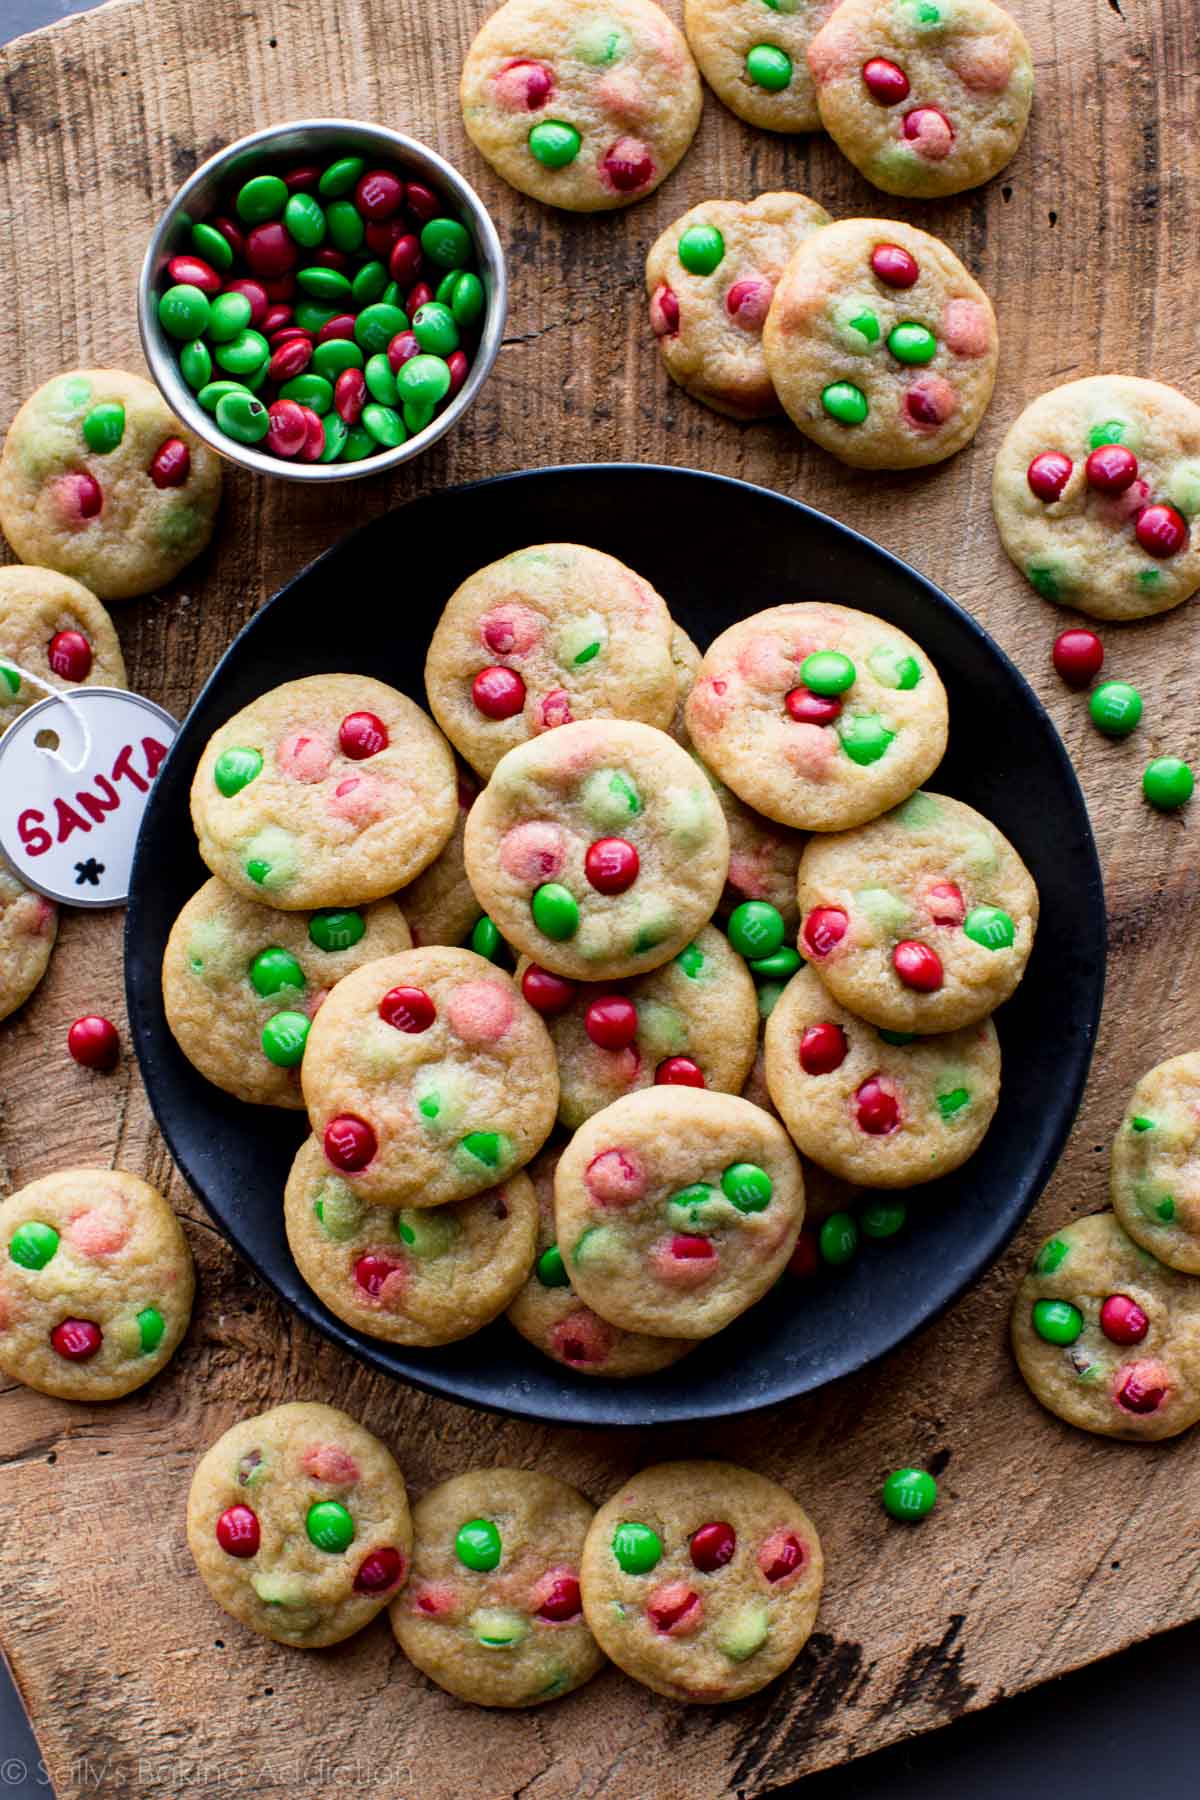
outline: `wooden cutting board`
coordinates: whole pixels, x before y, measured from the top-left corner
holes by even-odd
[[[180,716],[233,633],[279,584],[348,528],[432,486],[535,464],[606,458],[700,465],[797,494],[887,544],[973,610],[1038,687],[1078,764],[1101,844],[1111,917],[1109,994],[1092,1083],[1070,1146],[1030,1225],[987,1277],[940,1323],[875,1369],[771,1416],[700,1428],[613,1435],[506,1423],[372,1377],[279,1309],[172,1171],[132,1061],[102,1078],[66,1059],[66,1025],[85,1009],[123,1019],[120,915],[67,915],[47,981],[0,1035],[0,1181],[13,1188],[71,1161],[121,1164],[164,1186],[185,1220],[201,1271],[200,1301],[184,1352],[149,1390],[111,1407],[69,1406],[8,1385],[0,1399],[5,1551],[0,1564],[0,1628],[63,1800],[98,1793],[313,1796],[358,1792],[428,1800],[648,1800],[764,1795],[793,1777],[934,1726],[1200,1613],[1195,1523],[1200,1437],[1152,1448],[1112,1446],[1070,1431],[1037,1409],[1014,1374],[1004,1338],[1009,1295],[1033,1245],[1050,1226],[1105,1203],[1108,1144],[1135,1073],[1200,1041],[1200,818],[1153,816],[1139,799],[1139,772],[1151,752],[1200,753],[1194,609],[1108,633],[1109,668],[1142,688],[1147,722],[1124,744],[1101,739],[1049,669],[1049,645],[1063,618],[1029,591],[1000,552],[987,503],[993,455],[1008,421],[1040,389],[1101,368],[1158,376],[1200,394],[1195,293],[1199,0],[1014,0],[1037,53],[1038,97],[1030,136],[1012,168],[981,192],[912,207],[875,195],[822,135],[790,142],[746,129],[709,96],[696,145],[662,192],[622,214],[591,219],[554,215],[508,191],[467,146],[455,102],[457,69],[486,2],[121,0],[0,52],[0,222],[7,279],[0,347],[0,424],[32,387],[59,369],[96,362],[137,367],[136,276],[149,228],[178,181],[220,144],[266,122],[326,113],[378,119],[425,139],[461,165],[491,207],[511,258],[513,305],[501,360],[466,426],[398,475],[312,494],[232,474],[217,544],[167,595],[117,609],[132,683]],[[190,1470],[200,1450],[240,1415],[298,1396],[334,1400],[390,1442],[417,1493],[462,1467],[505,1461],[552,1470],[601,1499],[642,1462],[707,1453],[743,1460],[792,1486],[819,1521],[830,1571],[817,1634],[785,1680],[728,1712],[677,1708],[609,1672],[563,1703],[511,1717],[465,1708],[429,1686],[398,1654],[383,1620],[338,1650],[292,1653],[246,1633],[209,1602],[186,1551],[181,1517]],[[668,221],[701,197],[801,188],[839,215],[884,211],[943,233],[995,297],[1004,348],[996,398],[975,445],[948,466],[908,476],[849,473],[780,425],[741,429],[681,397],[659,369],[640,293],[644,250]],[[885,1470],[914,1461],[938,1471],[940,1508],[916,1530],[889,1524],[876,1499]],[[745,544],[747,609],[787,597],[755,591],[754,544]],[[390,596],[401,570],[379,572]]]

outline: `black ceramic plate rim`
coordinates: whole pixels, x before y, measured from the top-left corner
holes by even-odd
[[[372,1369],[430,1393],[484,1411],[555,1424],[637,1427],[685,1423],[764,1411],[856,1373],[893,1352],[946,1312],[991,1266],[1032,1209],[1053,1172],[1072,1129],[1089,1073],[1104,996],[1104,964],[1101,960],[1087,1026],[1087,1046],[1069,1090],[1061,1124],[1025,1186],[1025,1196],[985,1258],[927,1303],[916,1300],[908,1322],[883,1349],[851,1349],[842,1357],[837,1375],[818,1381],[799,1376],[751,1398],[730,1387],[728,1403],[688,1407],[686,1379],[678,1385],[675,1404],[638,1403],[638,1381],[600,1381],[562,1371],[566,1384],[557,1404],[525,1400],[518,1385],[501,1393],[464,1392],[456,1370],[424,1366],[399,1373],[388,1361],[388,1351],[404,1356],[405,1346],[389,1346],[350,1329],[305,1288],[302,1301],[294,1301],[256,1259],[247,1242],[209,1206],[204,1192],[194,1188],[217,1228],[279,1299],[328,1339]],[[1046,709],[1018,667],[969,612],[904,560],[852,527],[792,497],[738,478],[671,464],[610,462],[554,465],[514,471],[412,497],[391,510],[397,513],[436,496],[445,502],[489,487],[526,485],[547,478],[594,479],[636,472],[702,481],[719,493],[739,489],[794,510],[797,515],[852,541],[954,618],[1002,668],[1042,727],[1072,811],[1079,815],[1088,864],[1086,890],[1081,898],[1104,944],[1106,919],[1103,880],[1088,810],[1072,763]],[[177,1167],[190,1182],[172,1118],[162,1106],[143,1059],[144,1008],[159,986],[143,996],[130,952],[140,933],[141,852],[155,808],[153,789],[135,849],[124,937],[126,998],[132,1041],[155,1119]],[[191,716],[220,684],[225,668],[274,607],[285,603],[289,590],[338,554],[348,542],[374,530],[386,514],[348,531],[288,579],[246,622],[225,650],[186,714],[164,767],[179,753]],[[613,1390],[606,1405],[602,1389]]]

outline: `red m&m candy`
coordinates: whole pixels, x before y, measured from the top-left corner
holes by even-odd
[[[622,1050],[633,1043],[637,1035],[638,1017],[635,1005],[623,996],[609,995],[600,997],[590,1003],[586,1010],[584,1019],[585,1029],[590,1040],[599,1047],[611,1051]]]
[[[522,992],[527,1002],[538,1012],[544,1016],[554,1016],[563,1012],[572,1004],[578,990],[576,984],[532,963],[526,970],[521,981]]]
[[[1083,628],[1071,628],[1060,634],[1055,640],[1052,651],[1053,666],[1062,680],[1071,688],[1084,688],[1099,672],[1104,662],[1104,651],[1100,638],[1093,632]]]
[[[67,1040],[69,1054],[80,1065],[94,1070],[107,1071],[116,1066],[120,1052],[120,1040],[115,1026],[107,1019],[98,1015],[86,1015],[76,1020],[69,1029]]]
[[[855,1109],[857,1124],[868,1135],[886,1135],[898,1127],[900,1115],[899,1103],[893,1091],[885,1085],[879,1076],[872,1076],[862,1083],[855,1096]]]
[[[55,634],[48,647],[48,659],[51,671],[61,679],[76,682],[84,681],[91,669],[93,658],[91,646],[84,634],[76,630],[63,630]]]
[[[485,717],[498,721],[510,718],[521,712],[525,704],[526,692],[524,681],[517,672],[501,665],[495,665],[479,671],[474,678],[471,688],[472,700],[477,710]]]
[[[658,1065],[655,1074],[655,1085],[681,1085],[699,1088],[705,1088],[706,1082],[703,1073],[698,1064],[690,1058],[682,1056],[675,1056],[666,1059]]]
[[[102,1333],[99,1326],[93,1321],[73,1318],[68,1318],[59,1323],[50,1333],[51,1344],[56,1353],[65,1360],[76,1362],[87,1361],[101,1349]]]
[[[327,1160],[336,1168],[345,1172],[357,1172],[363,1169],[373,1160],[378,1148],[375,1132],[367,1122],[354,1115],[342,1114],[332,1119],[325,1128],[323,1143]]]
[[[849,1048],[844,1030],[833,1022],[822,1022],[807,1027],[801,1037],[798,1052],[800,1064],[805,1073],[814,1076],[830,1073],[837,1069],[844,1060]]]
[[[365,1594],[376,1594],[385,1592],[400,1581],[405,1571],[405,1560],[401,1552],[390,1546],[384,1546],[370,1553],[360,1565],[354,1579],[354,1591]]]
[[[549,1574],[539,1586],[539,1603],[536,1616],[554,1623],[561,1623],[575,1618],[581,1613],[581,1597],[579,1580],[572,1572]]]
[[[840,697],[815,694],[805,687],[797,687],[786,694],[784,703],[789,716],[797,722],[822,726],[834,723],[842,712],[843,703]]]
[[[886,285],[898,289],[910,289],[919,278],[919,267],[914,257],[902,247],[896,244],[884,243],[875,246],[870,259],[871,268],[876,277]]]
[[[235,1504],[224,1511],[216,1522],[215,1535],[222,1550],[234,1557],[244,1559],[254,1556],[258,1550],[260,1542],[260,1530],[258,1518],[251,1508],[243,1504]]]
[[[1131,486],[1138,476],[1138,463],[1133,453],[1121,444],[1112,443],[1100,446],[1090,453],[1085,464],[1085,472],[1089,487],[1106,494],[1119,494]]]
[[[713,1572],[727,1565],[732,1559],[736,1549],[736,1534],[732,1525],[725,1521],[715,1521],[700,1526],[693,1534],[690,1540],[689,1549],[693,1566],[704,1572]]]
[[[844,939],[848,926],[848,916],[843,909],[836,907],[816,907],[808,914],[803,924],[802,935],[804,946],[809,956],[819,959],[829,955]]]
[[[363,711],[347,715],[340,724],[338,737],[339,747],[344,755],[352,760],[363,760],[380,752],[388,746],[389,736],[386,726],[378,716],[370,712]]]
[[[1160,503],[1148,506],[1139,514],[1135,524],[1135,534],[1140,547],[1148,554],[1160,559],[1176,555],[1187,545],[1188,527],[1182,515],[1172,506]]]
[[[1110,1341],[1123,1346],[1138,1343],[1145,1337],[1149,1329],[1149,1321],[1143,1309],[1127,1295],[1119,1294],[1108,1296],[1101,1307],[1100,1316],[1101,1330]]]
[[[910,83],[905,73],[897,64],[883,57],[874,57],[867,61],[862,68],[863,81],[873,99],[885,106],[893,106],[907,98],[910,90]]]
[[[892,959],[896,974],[905,986],[915,991],[929,993],[939,990],[944,982],[943,966],[936,952],[928,946],[912,940],[905,940],[895,946]]]
[[[621,838],[612,837],[597,840],[590,845],[585,855],[585,872],[589,882],[597,891],[606,895],[615,895],[626,891],[637,878],[640,865],[639,855],[634,845]]]
[[[385,994],[378,1007],[380,1018],[396,1029],[407,1034],[419,1034],[430,1028],[436,1017],[436,1008],[428,992],[416,987],[398,986]]]
[[[1037,498],[1047,505],[1054,503],[1060,498],[1073,472],[1073,463],[1071,458],[1062,453],[1051,451],[1041,453],[1033,458],[1027,469],[1027,481],[1031,490]]]

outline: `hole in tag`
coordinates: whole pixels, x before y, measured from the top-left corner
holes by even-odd
[[[35,735],[34,743],[41,750],[51,753],[58,751],[60,747],[60,739],[58,733],[50,728],[44,728]]]

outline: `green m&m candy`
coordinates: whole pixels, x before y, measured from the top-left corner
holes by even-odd
[[[466,267],[472,259],[472,244],[469,232],[458,220],[442,216],[428,221],[420,231],[420,245],[424,256],[438,268],[457,269]]]
[[[222,378],[206,383],[197,393],[198,403],[209,413],[215,415],[218,403],[229,394],[249,394],[250,390],[245,383],[231,379]],[[205,355],[209,354],[206,347],[200,346],[205,349]]]
[[[280,398],[294,400],[300,405],[310,408],[323,418],[331,410],[333,399],[332,381],[320,374],[306,371],[284,383],[280,389]]]
[[[256,954],[251,963],[249,974],[254,989],[261,997],[271,997],[287,987],[302,992],[306,986],[306,980],[301,966],[295,955],[278,946],[271,946]]]
[[[821,1256],[825,1262],[833,1266],[841,1266],[851,1261],[858,1250],[859,1238],[858,1227],[850,1214],[843,1212],[835,1212],[825,1219],[820,1228],[818,1241]]]
[[[398,400],[398,392],[393,371],[386,353],[379,352],[372,355],[365,363],[364,376],[367,388],[373,400],[382,405],[389,407],[395,406]],[[344,348],[357,350],[358,346],[353,346],[343,339]]]
[[[822,390],[821,399],[823,408],[828,415],[841,424],[851,426],[862,424],[868,416],[869,404],[866,396],[858,386],[847,381],[839,381],[828,385]]]
[[[235,377],[252,376],[270,360],[270,348],[264,336],[251,328],[238,329],[237,334],[227,341],[218,342],[214,354],[215,363]],[[219,296],[219,298],[244,299],[243,295]]]
[[[868,766],[881,759],[895,738],[895,733],[885,725],[878,714],[843,715],[835,726],[842,749],[857,766]]]
[[[1048,1274],[1058,1270],[1069,1254],[1070,1246],[1060,1238],[1052,1237],[1040,1247],[1033,1260],[1032,1270],[1039,1274]]]
[[[689,227],[680,237],[677,247],[678,258],[685,270],[696,275],[705,276],[717,269],[725,256],[725,245],[723,235],[715,226],[696,224]]]
[[[347,255],[352,255],[361,249],[365,235],[365,222],[351,201],[339,198],[332,201],[325,210],[325,219],[328,235],[332,246]]]
[[[318,192],[324,198],[335,198],[346,194],[354,187],[366,170],[366,160],[357,156],[346,156],[337,159],[326,168],[318,181]]]
[[[98,404],[85,415],[81,429],[88,448],[97,454],[107,454],[117,448],[124,435],[126,419],[125,407],[118,401],[106,401]]]
[[[569,1286],[569,1279],[561,1252],[556,1244],[547,1248],[538,1258],[535,1264],[536,1277],[542,1286],[550,1289]]]
[[[410,404],[418,408],[431,410],[448,394],[451,383],[450,369],[444,359],[429,353],[423,353],[415,356],[401,366],[396,378],[398,392],[407,409]],[[423,425],[410,425],[410,429],[422,429]]]
[[[178,341],[187,341],[201,337],[207,329],[211,310],[209,300],[200,288],[190,284],[176,284],[163,292],[158,304],[158,317],[163,330]]]
[[[581,802],[588,819],[598,826],[616,829],[643,811],[643,803],[635,782],[621,770],[602,769],[594,771],[586,777],[581,790]]]
[[[308,249],[317,248],[324,240],[328,229],[325,211],[313,196],[305,193],[295,193],[290,196],[285,206],[283,223],[291,238],[302,247]],[[357,248],[357,244],[336,247],[350,249]]]
[[[207,222],[201,221],[192,225],[190,234],[192,247],[198,255],[220,273],[231,272],[234,260],[232,247],[225,235]]]
[[[309,938],[318,949],[326,953],[342,951],[359,942],[365,934],[366,924],[361,912],[351,909],[329,909],[315,914],[309,922],[308,931]]]
[[[1032,1310],[1032,1326],[1037,1335],[1045,1341],[1056,1346],[1068,1346],[1074,1343],[1082,1332],[1084,1323],[1082,1313],[1071,1303],[1059,1300],[1039,1300],[1034,1303]]]
[[[355,339],[367,354],[386,352],[388,346],[394,337],[408,328],[408,318],[401,308],[381,300],[363,308],[356,318],[354,330]]]
[[[470,935],[469,946],[475,953],[493,962],[497,961],[503,949],[504,941],[496,925],[488,915],[484,913],[476,923]]]
[[[1013,920],[1002,908],[986,905],[973,907],[968,913],[963,924],[964,933],[974,942],[991,951],[997,951],[1011,947],[1015,939],[1016,928]]]
[[[351,291],[353,303],[360,308],[381,300],[389,284],[388,271],[383,263],[373,259],[360,267],[353,277]]]
[[[348,439],[349,428],[338,415],[331,413],[322,419],[325,435],[325,445],[318,459],[321,463],[329,463],[339,459]]]
[[[648,1573],[659,1563],[663,1553],[663,1546],[658,1534],[650,1527],[638,1521],[626,1521],[617,1526],[612,1539],[612,1552],[623,1573],[638,1575]]]
[[[1173,810],[1183,806],[1190,800],[1194,789],[1194,775],[1189,765],[1181,759],[1173,756],[1165,756],[1150,761],[1143,774],[1143,793],[1152,806],[1160,810]]]
[[[871,673],[881,685],[905,691],[915,688],[921,680],[921,667],[913,656],[890,646],[880,645],[870,652],[867,660]]]
[[[421,350],[447,358],[459,345],[459,332],[450,308],[434,299],[417,308],[413,315],[411,328]]]
[[[783,917],[775,907],[764,901],[750,900],[738,905],[730,916],[727,927],[728,940],[736,952],[746,958],[770,958],[783,944],[786,929]]]
[[[784,984],[776,981],[764,981],[757,987],[757,1005],[760,1018],[764,1019],[768,1018],[784,992]]]
[[[883,1485],[881,1497],[884,1508],[892,1518],[904,1522],[913,1522],[928,1515],[937,1501],[937,1483],[927,1471],[911,1467],[896,1470],[889,1474]]]
[[[534,924],[544,935],[557,942],[566,941],[577,933],[579,926],[579,906],[571,892],[560,883],[545,883],[533,892],[531,910]]]
[[[503,1134],[495,1131],[472,1131],[461,1139],[460,1148],[465,1154],[489,1169],[495,1169],[511,1155],[511,1144]]]
[[[755,1213],[764,1210],[770,1202],[773,1190],[773,1185],[769,1176],[761,1167],[748,1162],[738,1162],[727,1167],[721,1176],[721,1188],[727,1199],[742,1213]]]
[[[318,264],[303,267],[296,272],[296,281],[301,291],[315,299],[337,305],[344,305],[349,301],[351,294],[351,281],[338,270]]]
[[[306,1015],[297,1011],[281,1011],[270,1018],[264,1027],[261,1036],[262,1049],[268,1060],[278,1067],[287,1068],[297,1067],[303,1059],[305,1045],[311,1022]]]
[[[579,131],[567,122],[548,120],[535,125],[529,133],[528,146],[531,154],[542,166],[553,169],[564,167],[574,161],[580,152],[582,140]]]
[[[220,793],[226,797],[234,796],[258,776],[263,766],[263,757],[257,749],[239,747],[226,750],[219,755],[214,765],[214,783]]]
[[[408,432],[399,412],[391,407],[372,401],[363,407],[361,422],[363,427],[378,446],[387,449],[396,447],[406,440]]]
[[[699,979],[706,965],[706,957],[694,941],[677,954],[674,960],[689,979]]]
[[[792,79],[793,65],[788,54],[774,45],[759,44],[752,47],[746,55],[745,64],[747,74],[753,84],[770,92],[779,92],[787,88]]]
[[[210,315],[207,335],[213,344],[227,343],[233,340],[251,324],[252,310],[248,297],[242,291],[227,291],[216,296],[210,303]]]
[[[288,190],[283,180],[277,176],[266,174],[249,179],[239,190],[235,199],[235,208],[242,222],[252,225],[274,219],[283,213],[288,199]]]
[[[453,1217],[445,1216],[447,1208],[400,1210],[395,1216],[395,1233],[414,1256],[420,1259],[430,1259],[446,1254],[461,1235],[461,1227]]]
[[[970,1091],[965,1087],[960,1086],[938,1094],[935,1099],[941,1119],[948,1121],[958,1116],[970,1103]]]
[[[455,322],[461,328],[468,328],[476,324],[483,314],[485,305],[485,292],[480,278],[469,270],[454,270],[444,277],[435,294],[435,298],[449,307]]]
[[[455,1553],[459,1561],[466,1567],[477,1572],[490,1572],[500,1564],[502,1550],[501,1534],[495,1523],[487,1519],[477,1518],[464,1522],[458,1529],[455,1536]]]
[[[877,314],[868,306],[859,302],[849,301],[844,303],[836,310],[835,319],[842,346],[853,354],[862,355],[870,351],[881,338],[881,327]]]
[[[165,1332],[165,1323],[162,1313],[153,1305],[140,1310],[136,1317],[141,1354],[151,1354],[159,1345]]]
[[[376,452],[376,441],[362,423],[348,427],[338,455],[338,461],[356,462]]]
[[[52,1225],[39,1221],[29,1221],[16,1228],[9,1241],[9,1255],[11,1260],[26,1269],[35,1271],[44,1268],[55,1254],[60,1244],[60,1234]]]
[[[11,697],[19,694],[21,686],[21,678],[15,669],[5,663],[0,663],[0,678]]]
[[[850,658],[837,651],[817,651],[808,655],[801,664],[800,675],[803,685],[816,694],[827,697],[839,696],[852,686],[856,678],[856,670]]]
[[[225,394],[217,403],[215,416],[218,427],[237,442],[252,444],[260,442],[269,432],[270,418],[267,407],[252,394],[242,391]]]
[[[752,958],[749,962],[749,968],[756,981],[768,981],[784,983],[804,965],[804,960],[794,948],[784,945],[768,956]]]
[[[933,333],[915,321],[902,321],[892,328],[887,339],[888,349],[897,360],[906,365],[923,365],[929,363],[937,353],[937,341]]]
[[[1152,1118],[1142,1115],[1135,1115],[1130,1122],[1131,1128],[1134,1133],[1142,1133],[1154,1129],[1156,1123]]]
[[[1130,684],[1114,680],[1103,683],[1094,690],[1089,700],[1089,710],[1092,721],[1101,732],[1108,736],[1123,737],[1133,731],[1141,720],[1143,705],[1139,692]]]
[[[881,1200],[865,1206],[859,1216],[859,1226],[866,1236],[875,1240],[882,1240],[897,1234],[906,1223],[907,1211],[905,1202]]]
[[[365,359],[362,349],[349,339],[333,339],[317,345],[313,352],[310,368],[317,376],[331,384],[335,383],[338,376],[349,368],[364,369]],[[393,377],[391,391],[394,400],[395,386]]]
[[[345,1551],[353,1541],[355,1534],[354,1522],[347,1508],[336,1501],[319,1501],[310,1506],[306,1516],[306,1529],[309,1539],[317,1548],[329,1553],[340,1553]]]
[[[183,345],[179,358],[181,372],[188,386],[197,393],[210,383],[212,375],[212,357],[208,347],[202,340],[196,339]]]

